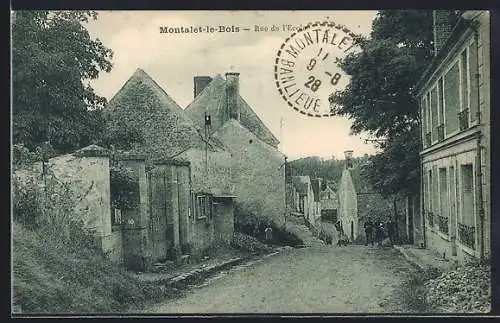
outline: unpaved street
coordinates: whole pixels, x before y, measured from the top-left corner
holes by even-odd
[[[341,248],[332,246],[325,246],[300,249],[285,250],[258,263],[233,268],[224,276],[189,292],[186,297],[156,306],[146,311],[153,313],[361,313],[379,313],[406,312],[404,306],[394,292],[413,269],[397,251],[391,248],[382,248],[359,246],[350,246]]]

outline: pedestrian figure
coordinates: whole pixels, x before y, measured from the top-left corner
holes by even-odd
[[[366,223],[365,221],[364,227],[366,239],[366,245],[371,244],[373,247],[374,242],[373,235],[373,224],[370,219]]]
[[[384,238],[384,227],[382,222],[378,222],[378,224],[376,228],[375,234],[375,238],[378,245],[379,246],[381,246]]]
[[[386,225],[387,227],[387,232],[390,243],[392,246],[395,242],[395,223],[391,220],[389,221],[388,221]]]
[[[272,239],[272,228],[268,225],[265,230],[265,238],[267,242],[270,242]]]
[[[342,224],[341,224],[340,220],[338,220],[335,225],[335,227],[339,235],[337,246],[347,246],[348,242],[348,239],[343,230]]]

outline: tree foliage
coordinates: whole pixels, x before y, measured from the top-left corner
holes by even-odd
[[[67,152],[88,144],[97,138],[103,125],[100,112],[107,99],[97,95],[89,84],[89,80],[96,79],[101,71],[109,72],[112,67],[112,51],[104,46],[99,39],[92,39],[83,24],[97,17],[97,13],[90,11],[52,11],[16,11],[12,23],[12,60],[13,70],[12,75],[13,97],[13,141],[24,145],[31,150],[41,143],[48,140],[59,152]]]
[[[419,190],[419,174],[420,129],[417,126],[410,131],[396,135],[386,142],[382,144],[383,149],[381,153],[371,157],[370,162],[363,167],[361,171],[361,176],[367,179],[376,190],[386,197],[395,193],[403,195],[411,195]]]
[[[332,189],[336,189],[337,185],[340,181],[345,164],[345,160],[338,160],[334,159],[328,160],[322,160],[318,157],[306,157],[291,161],[287,165],[287,176],[308,176],[311,178],[322,178],[323,180],[322,184],[329,184]],[[368,161],[369,157],[368,155],[361,157],[356,157],[352,159],[354,167],[360,166],[364,164]],[[322,189],[326,189],[326,185],[322,185]]]
[[[349,54],[339,65],[352,78],[345,90],[331,94],[330,101],[336,115],[346,116],[353,120],[351,131],[355,134],[366,132],[383,140],[380,146],[383,152],[371,158],[371,163],[365,167],[365,175],[380,192],[386,195],[401,192],[410,193],[418,191],[418,177],[420,141],[420,125],[418,104],[415,95],[415,85],[433,58],[432,27],[432,10],[384,10],[379,12],[373,23],[370,37],[360,39],[361,52]]]

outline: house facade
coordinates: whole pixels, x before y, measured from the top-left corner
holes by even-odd
[[[422,179],[421,198],[421,209],[423,216],[424,244],[447,258],[463,262],[471,258],[487,258],[490,254],[490,225],[491,221],[490,198],[490,175],[491,171],[490,156],[490,20],[488,11],[463,11],[457,19],[446,10],[435,10],[434,15],[434,33],[435,57],[431,65],[422,77],[418,85],[418,98],[421,106],[423,149],[420,154]]]
[[[349,238],[351,242],[357,239],[359,231],[358,228],[358,205],[356,190],[351,175],[352,166],[347,163],[345,169],[343,170],[339,186],[338,195],[339,206],[338,211],[338,219],[342,226],[344,232]]]
[[[320,193],[321,207],[321,217],[326,220],[336,222],[337,218],[338,204],[338,197],[336,193],[328,184],[325,189]]]
[[[314,215],[314,209],[313,205],[314,199],[311,183],[309,176],[291,176],[291,188],[292,192],[289,196],[293,196],[292,207],[294,213],[299,213],[304,219],[304,220],[312,218]]]
[[[232,190],[237,197],[238,210],[243,210],[241,217],[250,214],[255,216],[262,222],[271,222],[278,226],[284,225],[285,215],[285,156],[277,149],[279,142],[254,111],[241,96],[239,90],[240,77],[239,73],[226,73],[225,78],[219,75],[213,78],[206,76],[195,76],[194,81],[194,100],[186,107],[185,112],[191,119],[199,131],[206,133],[209,138],[220,141],[231,154],[231,178]]]
[[[341,223],[345,233],[349,238],[351,242],[360,243],[365,242],[364,223],[369,220],[372,222],[381,222],[385,225],[388,221],[394,219],[395,212],[392,201],[383,197],[372,188],[362,176],[361,171],[361,165],[354,166],[352,162],[352,151],[346,151],[346,165],[343,171],[338,189],[338,219]],[[403,209],[401,206],[401,215],[398,219],[398,225],[399,229],[404,227],[404,220]]]
[[[231,181],[231,155],[220,141],[214,138],[209,138],[199,131],[194,124],[184,112],[152,78],[139,68],[112,99],[105,110],[107,131],[112,135],[124,128],[134,130],[136,141],[130,143],[129,151],[134,153],[120,153],[119,163],[134,171],[139,179],[141,197],[139,209],[122,212],[120,222],[116,224],[124,230],[123,238],[124,244],[123,253],[126,266],[142,269],[152,263],[187,256],[198,256],[213,243],[220,240],[228,241],[232,239],[234,227],[234,198]]]

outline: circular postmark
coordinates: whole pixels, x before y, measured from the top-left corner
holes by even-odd
[[[329,117],[334,115],[329,103],[328,98],[331,94],[344,88],[348,82],[346,75],[339,66],[339,61],[356,47],[355,39],[357,35],[344,26],[330,21],[310,23],[290,35],[281,46],[277,53],[274,68],[274,76],[279,93],[289,106],[302,114],[313,117]]]

